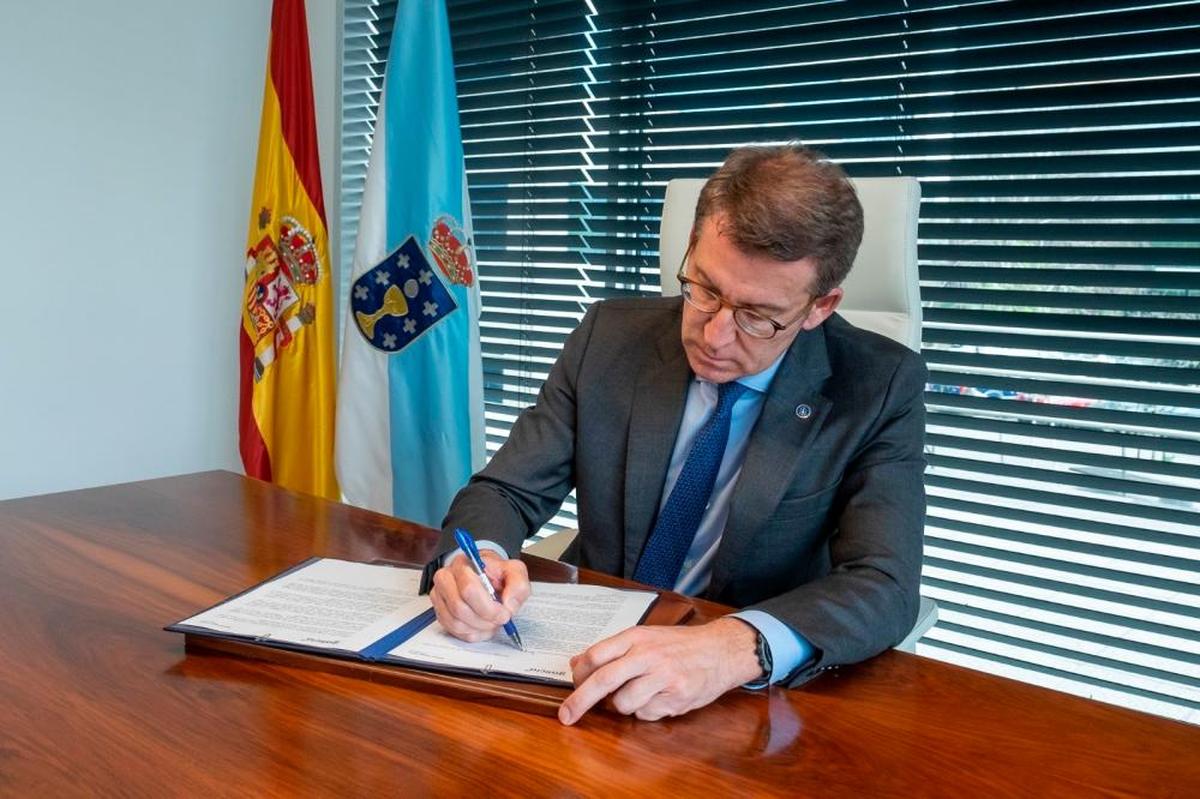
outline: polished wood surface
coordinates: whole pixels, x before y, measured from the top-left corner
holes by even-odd
[[[218,655],[185,654],[182,637],[160,628],[311,555],[419,562],[431,551],[431,531],[383,516],[295,494],[227,473],[215,472],[0,503],[0,794],[7,796],[322,795],[508,795],[1073,796],[1077,795],[1200,796],[1200,729],[896,652],[823,675],[801,691],[734,692],[688,717],[652,723],[595,712],[571,729],[547,718],[344,676]],[[570,578],[570,567],[532,559],[537,578]],[[697,622],[723,612],[717,605],[698,603]]]

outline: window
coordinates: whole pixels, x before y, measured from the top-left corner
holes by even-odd
[[[709,175],[731,147],[747,142],[798,139],[823,150],[855,176],[913,175],[923,184],[919,253],[925,324],[923,353],[929,366],[929,515],[923,590],[940,604],[940,621],[918,647],[922,654],[1200,723],[1200,191],[1200,2],[932,0],[701,3],[681,0],[451,0],[449,6],[482,286],[489,449],[498,447],[519,410],[531,402],[564,338],[591,302],[607,297],[657,293],[657,221],[666,180]],[[390,3],[346,2],[343,242],[352,242],[377,80],[386,51]]]

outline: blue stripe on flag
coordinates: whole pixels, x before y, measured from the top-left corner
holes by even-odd
[[[463,178],[464,165],[449,31],[444,2],[400,0],[385,78],[387,238],[394,245],[413,235],[433,261],[438,259],[434,228],[443,219],[442,235],[449,231],[451,245],[470,245],[463,231],[469,229],[469,213]],[[438,262],[437,276],[458,306],[410,346],[388,359],[394,515],[437,527],[452,498],[472,473],[471,413],[482,413],[481,398],[471,396],[471,370],[480,366],[469,357],[469,340],[479,334],[469,293],[479,291],[471,275],[472,288],[454,279],[453,257]]]

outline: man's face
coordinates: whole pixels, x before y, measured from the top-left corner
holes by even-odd
[[[686,277],[716,291],[726,303],[713,313],[704,313],[689,303],[683,303],[682,341],[689,364],[697,377],[716,383],[724,383],[765,370],[788,348],[800,332],[814,329],[833,313],[841,299],[842,291],[837,287],[823,297],[814,297],[810,290],[816,281],[816,265],[812,257],[783,263],[767,256],[742,253],[721,231],[723,218],[715,214],[704,223],[688,260]],[[788,327],[768,339],[754,338],[738,327],[730,305],[745,307]]]

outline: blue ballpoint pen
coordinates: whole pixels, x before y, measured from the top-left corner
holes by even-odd
[[[471,534],[462,528],[455,528],[455,538],[459,547],[466,555],[480,579],[484,588],[492,599],[498,603],[502,603],[485,572],[485,567],[479,551]],[[519,650],[524,651],[524,647],[514,622],[510,619],[504,626],[504,630]]]

